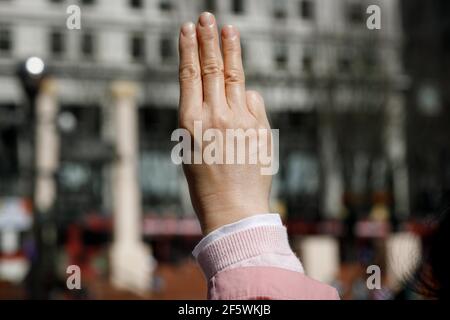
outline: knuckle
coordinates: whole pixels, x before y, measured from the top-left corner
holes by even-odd
[[[228,84],[242,84],[245,80],[245,76],[243,72],[237,68],[227,68],[225,71],[225,82]]]
[[[202,68],[202,72],[203,76],[216,76],[223,75],[223,67],[221,63],[216,59],[209,59],[204,62]]]
[[[192,128],[194,124],[195,118],[191,113],[185,112],[180,112],[179,117],[179,126],[182,128],[188,129]]]
[[[200,79],[199,73],[195,65],[191,63],[187,64],[184,64],[180,66],[179,72],[179,76],[180,82],[195,81]]]
[[[257,105],[253,103],[248,103],[247,106],[251,114],[256,117],[260,115],[261,111],[260,113],[261,110],[260,106]]]
[[[185,51],[188,52],[194,50],[198,49],[197,48],[196,40],[193,38],[187,38],[189,39],[184,38],[179,40],[181,41],[179,42],[181,51]]]
[[[225,129],[229,127],[230,125],[230,120],[228,115],[223,113],[219,113],[215,115],[214,115],[212,119],[212,124],[213,128],[218,128]]]
[[[259,124],[257,120],[253,118],[252,117],[248,124],[250,128],[258,129],[259,128]]]
[[[223,49],[226,53],[240,56],[241,54],[241,50],[240,43],[237,41],[227,41],[224,43],[224,47]]]
[[[204,30],[202,30],[199,32],[199,36],[201,41],[209,42],[210,41],[214,41],[215,39],[215,35],[213,31],[208,29]]]
[[[265,122],[257,122],[256,128],[259,130],[260,129],[266,129],[264,130],[270,129],[270,127],[268,123],[264,121]]]
[[[244,120],[246,121],[241,121],[239,125],[241,127],[239,128],[248,129],[253,129],[257,128],[258,124],[255,120],[249,117]]]
[[[248,92],[247,90],[247,94],[254,103],[262,103],[263,101],[263,99],[261,95],[257,91],[253,90],[249,90]]]

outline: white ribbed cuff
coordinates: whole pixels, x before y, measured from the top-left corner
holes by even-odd
[[[213,231],[207,235],[197,244],[192,253],[195,258],[197,258],[200,252],[207,246],[213,242],[219,239],[232,234],[238,232],[248,229],[254,228],[262,226],[282,226],[282,222],[280,218],[279,214],[269,213],[267,214],[262,214],[254,215],[250,217],[242,219],[234,223],[228,224],[221,227]]]
[[[278,267],[299,272],[303,272],[303,268],[300,262],[291,249],[288,240],[285,226],[260,226],[234,233],[214,241],[200,251],[198,255],[197,260],[203,271],[207,279],[209,279],[219,272],[233,267],[256,266],[267,266]]]

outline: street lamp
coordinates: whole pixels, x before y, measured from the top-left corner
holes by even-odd
[[[37,202],[36,192],[39,178],[43,174],[37,165],[38,154],[37,137],[38,122],[39,120],[37,111],[38,105],[38,96],[41,90],[42,84],[47,75],[46,66],[43,59],[33,55],[18,65],[17,75],[21,83],[27,98],[28,102],[24,111],[25,120],[21,132],[22,137],[28,150],[30,150],[28,158],[25,162],[27,165],[25,172],[25,177],[30,187],[29,193],[32,197],[33,201],[33,233],[35,241],[36,256],[31,262],[28,286],[30,298],[37,299],[45,299],[49,297],[49,292],[54,284],[54,266],[55,242],[56,238],[54,234],[56,231],[53,221],[53,208],[41,209]]]
[[[26,94],[29,101],[30,106],[33,104],[40,87],[42,81],[45,77],[46,73],[46,67],[44,61],[38,57],[34,56],[26,59],[26,60],[19,64],[17,74],[21,82]]]
[[[25,110],[25,115],[26,123],[30,124],[34,124],[35,106],[36,98],[38,93],[40,89],[41,84],[46,75],[46,66],[43,60],[37,56],[33,56],[28,58],[24,61],[18,65],[17,71],[17,75],[21,83],[28,100],[27,108]]]
[[[42,75],[45,69],[45,65],[42,59],[38,57],[29,57],[25,62],[25,68],[28,73],[33,76],[38,77]]]

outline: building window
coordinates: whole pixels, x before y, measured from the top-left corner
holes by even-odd
[[[288,58],[287,51],[287,47],[286,43],[282,42],[284,43],[280,43],[275,46],[275,56],[274,56],[276,67],[283,70],[287,68]]]
[[[160,42],[160,52],[161,60],[164,62],[172,61],[174,57],[174,48],[173,44],[172,39],[168,38],[162,38]]]
[[[244,4],[243,0],[232,0],[232,12],[235,14],[243,14],[244,12]]]
[[[139,161],[139,169],[141,173],[140,185],[142,190],[144,206],[147,207],[149,203],[155,207],[155,203],[162,205],[169,200],[171,206],[175,205],[172,201],[176,201],[180,191],[178,172],[175,166],[171,165],[170,156],[166,150],[157,150],[156,148],[152,150],[142,150]]]
[[[130,46],[131,56],[134,61],[140,61],[144,60],[145,54],[145,43],[143,35],[139,34],[136,34],[131,37]]]
[[[0,187],[0,193],[8,192],[8,181],[14,181],[17,177],[19,170],[18,147],[18,128],[14,126],[6,126],[4,127],[0,126],[0,175],[4,183]],[[15,116],[17,106],[0,104],[0,112],[4,120]]]
[[[312,1],[310,0],[304,0],[300,2],[300,15],[303,19],[308,20],[313,19],[314,15],[314,5]]]
[[[135,9],[139,9],[143,8],[143,1],[141,0],[130,0],[129,4],[131,8]]]
[[[87,32],[83,34],[82,33],[81,42],[81,51],[83,56],[88,58],[92,58],[94,54],[94,37],[92,33],[87,33]]]
[[[10,29],[6,27],[1,27],[0,25],[0,53],[9,53],[12,49],[12,39]]]
[[[304,73],[311,74],[313,71],[313,58],[311,54],[308,53],[303,55],[301,63],[302,63],[302,69]]]
[[[205,2],[204,7],[206,11],[211,12],[216,12],[216,1],[214,0],[205,0]]]
[[[172,9],[172,2],[169,0],[160,0],[159,5],[160,10],[163,11],[171,11]]]
[[[95,0],[82,0],[81,3],[83,5],[91,5],[95,4]]]
[[[342,56],[338,58],[338,70],[340,74],[349,74],[352,70],[352,65],[351,58],[347,56]]]
[[[274,1],[273,4],[273,14],[275,18],[279,19],[283,19],[287,17],[286,2],[287,1]]]
[[[65,51],[65,47],[64,36],[60,31],[53,31],[50,35],[50,51],[52,55],[57,56],[61,56],[63,55]]]
[[[286,169],[287,173],[285,181],[289,195],[293,196],[306,195],[314,195],[318,193],[320,189],[320,181],[319,162],[315,153],[302,151],[294,151],[290,153],[287,159],[287,164]]]
[[[364,20],[364,9],[361,3],[350,3],[347,8],[347,20],[353,24],[361,24]]]
[[[364,66],[364,68],[368,71],[373,71],[377,70],[378,60],[378,58],[375,52],[375,51],[370,50],[366,50],[362,52],[362,62]]]

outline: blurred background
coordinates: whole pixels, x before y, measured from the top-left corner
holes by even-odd
[[[240,28],[248,88],[259,90],[264,96],[273,128],[280,129],[280,172],[273,178],[272,211],[279,212],[287,226],[293,248],[311,277],[335,285],[343,299],[365,299],[422,298],[404,286],[427,247],[427,238],[450,203],[450,67],[450,2],[441,0],[103,0],[0,0],[0,299],[132,299],[202,299],[206,297],[205,281],[190,252],[202,236],[191,205],[182,169],[171,162],[171,133],[177,126],[178,88],[177,75],[178,61],[177,42],[179,26],[186,21],[195,21],[202,10],[215,13],[219,24],[234,24]],[[369,30],[366,25],[368,5],[376,4],[381,10],[381,30]],[[368,290],[366,267],[377,264],[381,271],[381,290]],[[66,283],[69,265],[79,265],[81,272],[81,290],[68,290]],[[69,4],[81,7],[81,29],[69,30],[66,25]]]

